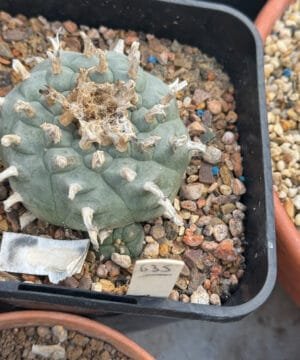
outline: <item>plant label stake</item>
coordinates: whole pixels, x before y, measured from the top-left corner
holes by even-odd
[[[168,297],[184,265],[184,261],[169,259],[145,259],[136,261],[130,285],[127,294],[128,295],[162,297]]]
[[[64,279],[76,273],[80,272],[87,254],[88,248],[90,243],[89,239],[77,240],[73,241],[67,240],[58,240],[17,233],[10,233],[4,232],[1,245],[0,258],[0,270],[8,272],[29,274],[36,275],[48,275],[50,281],[55,284]]]

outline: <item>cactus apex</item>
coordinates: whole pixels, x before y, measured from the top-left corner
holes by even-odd
[[[122,39],[118,39],[118,40],[115,45],[113,49],[113,51],[118,52],[116,53],[124,54],[124,48],[125,48],[124,44],[124,40]]]
[[[139,50],[139,42],[135,41],[132,44],[128,55],[129,65],[128,75],[131,79],[136,80],[137,78],[138,71],[140,62],[140,58],[141,54]]]
[[[23,214],[19,217],[20,227],[22,231],[25,227],[36,219],[36,216],[31,213],[32,212],[27,211]]]
[[[19,175],[18,171],[16,167],[12,165],[13,166],[10,166],[6,169],[0,173],[0,182],[1,182],[9,178],[10,177],[14,176],[18,176]]]
[[[14,205],[19,202],[22,202],[23,200],[22,196],[19,193],[15,192],[13,194],[8,197],[4,202],[3,200],[4,209],[5,211],[9,211],[10,208]]]
[[[15,72],[20,76],[23,81],[29,78],[30,76],[30,74],[22,63],[17,59],[13,59],[12,62],[12,67]]]
[[[55,124],[47,123],[46,122],[41,125],[40,126],[49,137],[55,145],[61,141],[62,135],[61,129],[56,125]]]
[[[9,147],[13,145],[19,145],[21,142],[21,137],[19,135],[13,134],[6,134],[8,135],[4,135],[1,139],[1,145],[5,147]]]
[[[77,193],[81,191],[82,190],[82,186],[80,184],[76,183],[72,183],[69,187],[68,197],[70,200],[74,200]]]
[[[120,171],[120,176],[126,180],[126,181],[131,182],[136,178],[137,174],[135,171],[127,167],[123,167]]]
[[[98,239],[97,241],[98,235],[98,229],[92,224],[93,220],[94,211],[92,208],[88,207],[85,207],[81,209],[81,212],[84,224],[87,230],[91,241],[95,250],[98,250],[99,248]]]

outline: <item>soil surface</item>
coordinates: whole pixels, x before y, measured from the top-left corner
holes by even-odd
[[[41,326],[37,327],[17,328],[0,331],[0,347],[1,351],[0,360],[36,359],[66,360],[87,360],[91,359],[108,360],[130,360],[130,358],[120,352],[113,346],[101,340],[88,337],[74,331],[69,331],[59,325],[51,327]]]

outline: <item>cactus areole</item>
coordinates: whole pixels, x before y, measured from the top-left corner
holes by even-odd
[[[183,223],[171,203],[177,193],[190,158],[191,150],[205,151],[205,144],[192,142],[179,115],[175,94],[187,84],[176,81],[170,85],[144,71],[139,65],[140,57],[139,44],[134,41],[127,57],[123,52],[125,46],[120,39],[113,51],[105,51],[95,48],[89,38],[83,33],[84,53],[61,51],[59,47],[59,37],[51,39],[53,50],[48,52],[48,59],[37,64],[30,73],[18,60],[13,60],[13,67],[22,80],[6,97],[1,99],[1,120],[0,124],[1,146],[1,157],[7,167],[0,175],[1,182],[7,178],[14,193],[3,203],[6,211],[17,202],[22,202],[32,219],[39,218],[56,225],[87,231],[95,248],[105,246],[105,256],[109,257],[109,248],[113,252],[124,245],[123,252],[136,257],[140,252],[143,236],[140,226],[130,226],[163,215],[179,224]],[[112,233],[112,229],[127,227],[118,233],[125,238],[117,239]]]

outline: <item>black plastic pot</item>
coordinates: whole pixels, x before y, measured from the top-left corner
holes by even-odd
[[[233,7],[234,8],[240,11],[249,17],[254,20],[263,6],[264,6],[267,1],[268,0],[205,0],[205,2],[212,3],[222,4]]]
[[[58,287],[10,282],[0,282],[0,301],[26,308],[60,310],[83,314],[98,315],[106,313],[123,313],[220,321],[226,321],[241,318],[258,308],[268,297],[273,288],[276,276],[275,236],[274,229],[271,172],[265,102],[263,67],[263,48],[258,34],[250,20],[240,13],[228,7],[201,2],[180,0],[172,1],[145,0],[125,1],[120,0],[108,1],[86,1],[64,0],[63,7],[61,0],[30,0],[30,8],[26,0],[1,0],[1,8],[14,14],[21,13],[30,16],[41,14],[52,20],[71,19],[78,23],[97,27],[101,24],[112,27],[140,30],[195,46],[216,58],[230,75],[236,89],[237,110],[239,114],[240,141],[244,158],[245,176],[248,190],[243,200],[248,208],[246,224],[246,238],[248,245],[246,256],[247,269],[239,287],[223,307],[186,304],[158,298],[108,295],[90,291],[74,290]]]

